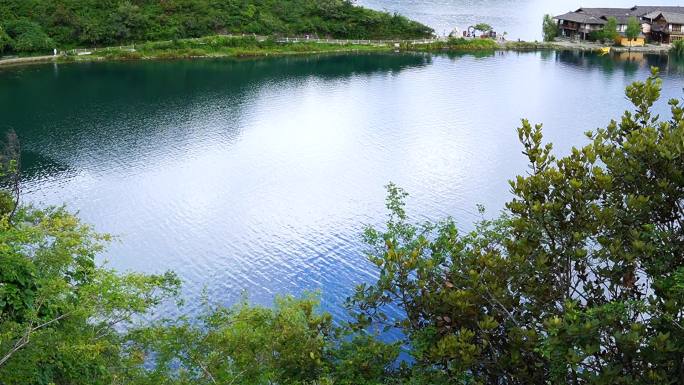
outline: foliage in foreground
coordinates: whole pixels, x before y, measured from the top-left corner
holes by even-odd
[[[5,0],[0,3],[0,25],[9,32],[11,26],[18,24],[31,29],[8,34],[12,38],[6,46],[15,51],[38,51],[56,44],[60,47],[121,45],[136,42],[181,39],[219,34],[296,35],[312,34],[324,37],[369,39],[430,37],[433,32],[430,28],[399,15],[365,9],[345,0],[167,0],[163,1],[147,0],[130,1],[112,0]]]
[[[164,300],[177,296],[179,281],[172,272],[163,275],[119,274],[95,263],[95,257],[110,237],[95,233],[63,208],[36,209],[18,204],[18,188],[14,188],[18,171],[17,160],[6,155],[15,153],[16,143],[12,134],[0,157],[0,174],[7,189],[0,191],[0,384],[112,384],[125,360],[123,335],[119,332],[121,327],[136,329],[138,317],[147,313]]]
[[[247,384],[681,384],[684,380],[684,111],[677,100],[670,101],[672,117],[664,121],[650,111],[660,95],[661,82],[656,73],[647,80],[628,86],[627,95],[636,108],[608,126],[588,134],[589,143],[560,159],[553,156],[551,144],[543,144],[541,127],[524,121],[518,133],[530,165],[529,173],[510,182],[514,196],[499,219],[482,221],[469,233],[460,233],[453,220],[414,226],[404,210],[406,192],[390,183],[387,205],[390,216],[385,230],[368,229],[369,260],[380,270],[377,282],[360,285],[347,304],[355,318],[346,324],[318,311],[316,298],[280,297],[273,308],[252,307],[245,303],[229,308],[208,305],[198,319],[174,319],[142,324],[134,321],[165,299],[176,295],[178,283],[174,276],[119,275],[96,265],[93,258],[107,238],[96,234],[63,209],[37,210],[17,205],[13,192],[3,193],[0,235],[0,382],[7,384]],[[402,336],[395,344],[382,343],[372,331],[383,329]],[[396,365],[401,349],[411,357],[412,365]],[[5,175],[17,169],[16,162],[2,162]]]
[[[402,329],[416,361],[414,369],[440,374],[447,384],[465,379],[476,384],[681,384],[684,380],[684,113],[679,101],[671,100],[672,119],[662,122],[650,109],[660,96],[661,82],[655,74],[645,82],[628,86],[627,94],[637,111],[625,113],[621,120],[587,135],[591,142],[559,160],[553,156],[551,144],[543,144],[541,127],[524,122],[518,133],[530,163],[529,175],[510,182],[514,198],[507,205],[506,215],[495,221],[483,221],[472,233],[460,234],[452,220],[418,227],[407,222],[401,190],[391,185],[388,206],[392,214],[386,231],[369,230],[366,237],[376,247],[370,258],[381,269],[378,283],[360,286],[351,302],[359,311],[358,324],[361,328],[375,322]],[[405,318],[388,320],[382,309],[398,304],[405,312]]]
[[[141,357],[154,357],[154,369],[138,372],[125,383],[144,384],[210,384],[214,383],[253,384],[306,384],[310,383],[361,384],[377,384],[390,374],[390,368],[399,355],[399,346],[382,343],[369,336],[359,335],[349,339],[340,337],[341,329],[334,328],[329,314],[317,312],[318,302],[315,297],[296,299],[289,297],[278,297],[273,308],[251,307],[245,302],[231,308],[220,307],[208,308],[198,319],[191,322],[186,320],[163,322],[132,335],[132,350],[139,352]]]

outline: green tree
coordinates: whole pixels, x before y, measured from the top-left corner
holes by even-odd
[[[625,31],[625,36],[630,40],[630,46],[632,45],[633,41],[637,39],[640,35],[642,31],[640,22],[635,17],[631,17],[628,21],[627,27]]]
[[[554,20],[552,16],[548,14],[545,14],[543,20],[543,24],[542,28],[543,34],[543,40],[547,42],[551,42],[555,40],[559,33],[558,23]]]
[[[43,30],[39,24],[23,19],[19,19],[5,24],[5,30],[6,32],[12,40],[11,48],[15,51],[23,52],[38,51],[45,51],[54,48],[54,42]]]
[[[29,206],[17,206],[17,198],[14,189],[0,191],[0,382],[7,385],[46,384],[112,384],[117,373],[128,366],[128,359],[123,353],[126,334],[122,329],[134,330],[139,319],[164,300],[176,295],[179,283],[174,274],[155,275],[131,274],[120,275],[96,263],[95,258],[110,238],[94,232],[63,208],[35,209]],[[0,175],[3,179],[1,186],[13,185],[18,169],[18,160],[3,158]],[[12,143],[4,147],[17,148]]]
[[[507,205],[506,215],[494,221],[483,220],[471,233],[459,234],[453,221],[417,226],[409,223],[404,208],[404,191],[390,184],[388,206],[391,214],[385,231],[369,229],[366,234],[371,247],[370,260],[381,270],[376,284],[360,286],[349,303],[357,312],[356,326],[362,328],[375,324],[402,329],[416,363],[416,371],[441,378],[446,384],[466,380],[478,384],[568,383],[573,384],[680,384],[684,368],[684,259],[684,110],[678,100],[670,100],[672,118],[662,121],[650,111],[660,95],[661,81],[654,70],[653,77],[629,86],[626,93],[636,108],[605,128],[589,134],[590,143],[581,148],[574,148],[567,157],[555,158],[550,144],[544,144],[541,126],[524,121],[518,133],[530,165],[529,174],[510,181],[514,197]],[[403,311],[395,319],[383,310],[396,305]]]
[[[141,36],[140,31],[145,28],[146,22],[145,16],[141,13],[141,9],[137,6],[128,1],[126,1],[119,4],[112,16],[112,31],[116,41],[120,41],[127,42],[135,39],[140,40]]]
[[[493,30],[492,26],[488,24],[484,23],[477,23],[473,28],[477,31],[481,31],[479,32],[485,33]]]
[[[620,35],[617,30],[618,26],[618,20],[614,17],[609,17],[607,21],[602,30],[602,37],[604,40],[613,41]]]
[[[86,0],[82,1],[64,0],[37,1],[17,0],[0,0],[0,23],[6,26],[19,22],[29,22],[38,25],[41,31],[63,48],[81,45],[110,45],[123,43],[191,38],[222,34],[254,33],[260,35],[316,35],[328,37],[358,39],[423,38],[432,36],[434,31],[430,28],[400,15],[375,11],[357,6],[349,0],[291,0],[286,2],[275,0],[170,0],[166,1],[152,0]],[[25,41],[20,44],[21,50],[44,50],[45,43],[36,44],[45,39],[32,39],[33,45]]]

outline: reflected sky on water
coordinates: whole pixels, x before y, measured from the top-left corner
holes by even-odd
[[[484,204],[494,216],[509,197],[508,179],[527,170],[515,132],[522,117],[545,124],[546,139],[554,142],[560,154],[584,142],[583,132],[606,124],[628,107],[623,88],[632,81],[644,79],[651,64],[662,67],[666,97],[682,97],[682,64],[663,56],[630,55],[619,58],[582,53],[530,53],[501,52],[473,55],[374,54],[295,57],[258,60],[214,60],[44,65],[0,70],[0,104],[3,127],[12,127],[19,133],[24,151],[25,200],[39,204],[66,204],[99,230],[119,236],[104,256],[115,268],[152,272],[174,269],[185,281],[188,298],[197,298],[204,287],[212,297],[231,304],[246,289],[255,302],[270,303],[275,294],[321,289],[325,308],[341,315],[341,304],[356,283],[374,279],[374,269],[365,260],[361,234],[365,224],[381,225],[385,217],[384,187],[390,180],[409,190],[408,211],[419,221],[453,216],[466,230],[478,217],[476,204]],[[664,102],[657,108],[666,113]]]

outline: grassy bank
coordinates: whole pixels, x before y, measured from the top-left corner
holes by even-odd
[[[93,50],[90,54],[86,55],[71,54],[60,59],[64,61],[122,60],[169,59],[225,57],[251,57],[308,54],[335,52],[386,51],[390,50],[390,45],[384,44],[346,44],[311,42],[281,43],[273,39],[262,40],[251,37],[240,37],[213,36],[199,39],[190,39],[160,42],[153,42],[137,45],[133,48],[110,48]]]
[[[592,51],[598,50],[600,46],[595,46],[561,43],[524,42],[507,42],[503,43],[488,39],[466,39],[460,38],[444,40],[436,40],[428,43],[407,41],[399,43],[374,41],[370,40],[352,41],[333,40],[329,41],[313,41],[283,42],[274,38],[229,36],[207,36],[209,37],[150,42],[127,47],[97,48],[88,52],[72,50],[65,56],[53,57],[47,56],[6,60],[0,60],[0,66],[19,65],[50,61],[67,62],[117,60],[183,59],[190,58],[247,57],[257,57],[347,52],[387,52],[392,51],[415,52],[465,52],[480,53],[493,52],[498,50],[523,51],[554,50],[559,51],[573,51],[577,50]]]
[[[452,39],[436,41],[429,44],[406,44],[402,45],[402,49],[418,51],[477,51],[496,50],[502,48],[496,41],[489,39],[475,39],[453,38]]]
[[[509,50],[519,51],[552,50],[562,50],[567,48],[560,45],[549,42],[540,42],[514,41],[504,43],[503,48]]]
[[[393,43],[365,42],[279,42],[274,39],[258,39],[251,37],[214,36],[198,39],[190,39],[162,42],[153,42],[137,45],[133,48],[111,48],[94,50],[90,54],[81,56],[71,55],[60,60],[72,61],[117,60],[174,59],[212,57],[250,57],[345,52],[373,52],[402,51],[435,52],[440,51],[471,52],[491,51],[502,48],[499,44],[492,40],[484,39],[453,39],[424,44],[416,44],[408,42],[401,43],[397,46]]]

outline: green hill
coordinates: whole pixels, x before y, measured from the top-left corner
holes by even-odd
[[[179,39],[217,34],[298,35],[310,34],[326,37],[359,39],[414,38],[430,36],[433,31],[428,27],[399,15],[375,11],[356,6],[348,0],[129,0],[4,0],[0,2],[0,50],[25,51],[36,51],[52,49],[55,45],[61,47],[114,45],[145,41]]]

